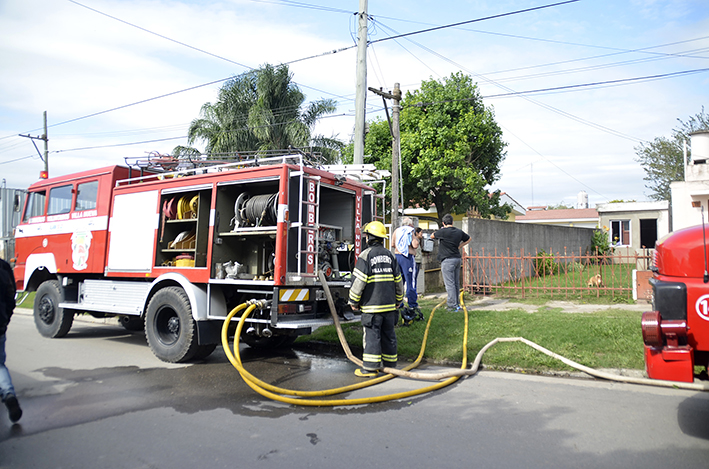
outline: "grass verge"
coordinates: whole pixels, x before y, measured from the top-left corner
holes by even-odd
[[[523,337],[565,357],[592,368],[644,369],[642,333],[640,326],[641,316],[639,312],[619,309],[605,310],[592,313],[566,313],[561,310],[542,306],[532,313],[520,308],[506,311],[476,310],[469,312],[469,326],[467,350],[469,363],[473,361],[480,349],[489,342],[498,337]],[[462,362],[464,318],[464,312],[450,313],[443,307],[437,310],[432,321],[424,357],[428,361],[436,363],[458,363]],[[523,369],[535,372],[560,371],[573,371],[570,367],[521,343],[499,343],[486,352],[482,361],[486,366],[499,369]],[[398,348],[400,357],[405,360],[413,360],[419,353],[427,321],[420,321],[409,326],[397,328]],[[319,341],[331,343],[339,343],[334,325],[317,329],[314,334],[300,338],[298,342]],[[356,348],[362,348],[362,328],[358,323],[343,327],[348,344]],[[436,302],[423,300],[420,304],[427,320]]]

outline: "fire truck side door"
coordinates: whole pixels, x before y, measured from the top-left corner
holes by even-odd
[[[113,210],[109,225],[110,237],[107,268],[107,272],[115,271],[126,272],[150,272],[153,264],[155,240],[159,219],[157,209],[158,191],[149,191],[116,195],[113,204]]]

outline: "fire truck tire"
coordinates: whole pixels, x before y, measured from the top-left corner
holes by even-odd
[[[193,358],[197,360],[202,360],[207,358],[216,348],[218,344],[208,344],[206,345],[200,345],[196,353]]]
[[[42,336],[50,338],[60,338],[66,336],[72,326],[74,314],[72,310],[65,310],[58,306],[62,300],[62,291],[58,280],[50,280],[42,283],[37,289],[34,301],[34,320],[37,329]]]
[[[197,341],[196,325],[192,316],[190,303],[187,294],[180,287],[167,287],[155,293],[148,305],[145,322],[145,331],[148,344],[155,356],[165,362],[176,363],[186,362],[195,357],[200,348]]]

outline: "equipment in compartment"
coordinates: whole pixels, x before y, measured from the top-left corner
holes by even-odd
[[[338,254],[337,250],[339,246],[336,229],[330,228],[321,228],[320,227],[319,233],[318,260],[319,267],[327,279],[340,279],[340,272]]]
[[[247,192],[243,192],[237,197],[234,208],[234,217],[231,222],[234,230],[245,227],[275,226],[277,222],[277,211],[278,193],[256,195],[252,196]]]

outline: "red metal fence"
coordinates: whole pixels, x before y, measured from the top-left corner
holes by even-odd
[[[641,253],[626,255],[621,254],[595,255],[580,251],[576,253],[568,251],[552,253],[538,250],[533,253],[511,253],[508,248],[507,253],[495,251],[491,253],[483,252],[463,257],[463,287],[465,291],[475,294],[497,294],[509,297],[537,297],[542,296],[563,299],[580,299],[591,297],[603,297],[612,301],[633,299],[633,270],[644,271],[649,270],[652,264],[652,250],[646,250]]]

